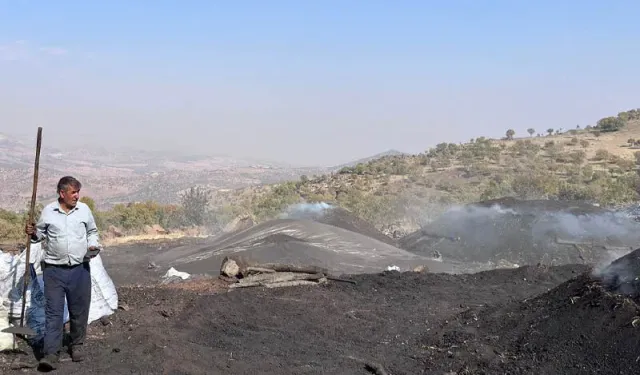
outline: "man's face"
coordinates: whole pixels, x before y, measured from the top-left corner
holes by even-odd
[[[60,197],[64,204],[69,207],[75,207],[79,199],[79,195],[80,191],[78,188],[72,186],[68,186],[65,190],[61,191],[60,192]]]

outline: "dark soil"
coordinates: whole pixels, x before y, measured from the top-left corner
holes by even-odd
[[[207,246],[209,240],[205,238],[181,238],[168,241],[166,240],[150,241],[135,243],[129,243],[107,248],[100,255],[103,261],[105,267],[110,277],[116,285],[143,284],[152,284],[160,282],[161,277],[166,273],[169,267],[159,267],[151,267],[150,264],[158,254],[162,254],[177,248],[200,249]]]
[[[422,343],[434,350],[432,361],[442,361],[442,352],[447,351],[452,359],[451,366],[457,373],[490,374],[502,373],[521,374],[637,374],[640,357],[640,341],[637,336],[640,329],[640,308],[634,301],[609,292],[597,281],[586,274],[563,284],[551,291],[533,299],[465,311],[438,328],[434,333],[425,333]]]
[[[620,345],[613,345],[613,333],[634,332],[629,324],[630,310],[626,306],[613,311],[604,293],[591,292],[590,297],[573,304],[569,300],[586,282],[583,278],[563,286],[576,285],[569,293],[560,288],[551,292],[552,300],[545,302],[549,297],[535,297],[589,270],[585,265],[551,267],[535,266],[460,275],[386,272],[380,274],[351,276],[358,284],[335,282],[322,286],[273,289],[251,288],[220,293],[220,285],[205,280],[209,287],[187,287],[183,284],[148,287],[119,287],[120,302],[124,309],[111,316],[107,325],[97,322],[91,325],[87,361],[80,364],[64,361],[58,373],[74,374],[368,374],[365,363],[382,366],[390,374],[441,374],[466,368],[502,374],[504,368],[514,373],[525,373],[540,361],[540,357],[529,353],[527,348],[546,354],[554,363],[540,369],[565,374],[580,369],[574,365],[589,362],[588,370],[618,374],[621,368],[603,356],[623,355]],[[587,334],[610,333],[599,357],[589,359],[596,351],[582,351],[586,346],[562,344],[579,338],[584,326]],[[523,346],[519,339],[533,322],[545,326],[532,329],[542,332],[539,338],[528,336],[533,346]],[[8,354],[0,356],[6,361],[25,360],[26,355]],[[478,311],[477,326],[464,323]],[[545,314],[556,314],[557,322],[544,318]],[[600,307],[593,308],[588,301],[601,301]],[[19,373],[5,365],[4,373]],[[510,360],[516,352],[523,361]],[[639,344],[628,342],[630,352]],[[586,342],[596,349],[596,340]],[[500,338],[495,342],[490,339],[491,334]],[[551,356],[556,349],[563,355]],[[531,303],[536,309],[523,309]]]

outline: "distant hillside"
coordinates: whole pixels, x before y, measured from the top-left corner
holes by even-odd
[[[531,199],[579,200],[609,206],[623,205],[638,201],[640,153],[640,111],[633,110],[599,120],[596,126],[566,131],[547,128],[544,135],[533,129],[526,131],[531,136],[519,137],[513,128],[507,130],[503,139],[476,138],[466,143],[442,143],[417,155],[389,155],[333,170],[276,167],[220,158],[171,158],[158,154],[126,154],[92,150],[70,156],[44,147],[44,169],[41,173],[40,198],[52,199],[55,182],[59,176],[70,172],[81,177],[87,186],[82,195],[96,197],[95,201],[84,197],[90,204],[104,203],[96,209],[96,220],[104,234],[112,237],[127,234],[157,234],[156,224],[175,233],[214,232],[243,223],[259,222],[282,215],[294,204],[321,202],[344,208],[395,238],[413,230],[455,204],[506,197]],[[11,166],[0,170],[5,188],[0,193],[6,208],[25,208],[31,184],[31,148],[5,137],[0,142],[2,162]],[[0,243],[21,240],[24,215],[0,210]],[[187,199],[179,205],[161,203],[178,203],[183,191]],[[105,203],[125,202],[113,207]],[[130,201],[156,201],[133,204]]]
[[[277,215],[291,203],[322,201],[344,207],[383,228],[392,225],[409,225],[415,227],[423,220],[452,204],[510,196],[527,199],[575,199],[595,202],[605,205],[617,205],[637,201],[640,187],[638,168],[640,161],[640,110],[630,110],[598,121],[596,126],[567,130],[557,129],[522,129],[523,136],[509,128],[502,139],[477,138],[462,144],[442,143],[418,155],[389,155],[363,162],[355,162],[329,174],[270,186],[247,188],[216,195],[214,205],[219,212],[227,216],[242,214],[261,220]]]
[[[76,176],[84,183],[83,194],[92,196],[101,207],[108,207],[116,203],[151,200],[161,203],[178,203],[180,192],[193,186],[200,185],[212,190],[237,188],[278,182],[297,178],[303,175],[314,175],[328,172],[327,168],[298,168],[276,163],[220,156],[176,155],[158,152],[96,148],[85,149],[81,148],[57,149],[46,142],[46,129],[44,129],[39,178],[39,201],[55,198],[55,184],[62,175],[69,174]],[[4,188],[0,189],[0,207],[11,210],[20,210],[26,208],[31,194],[32,176],[36,142],[28,143],[0,134],[0,172]]]
[[[343,168],[348,167],[352,167],[361,164],[367,163],[373,160],[383,158],[381,157],[408,155],[408,154],[395,150],[388,150],[388,151],[376,154],[372,156],[360,159],[333,167],[332,170],[337,171]]]

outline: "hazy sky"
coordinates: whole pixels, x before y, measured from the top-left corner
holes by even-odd
[[[256,157],[302,164],[336,164],[391,149],[418,153],[442,141],[465,141],[475,136],[501,136],[510,127],[522,136],[530,126],[543,133],[547,128],[584,126],[622,110],[640,107],[640,39],[640,1],[514,1],[345,0],[165,1],[160,0],[94,1],[0,0],[0,133],[35,135],[36,126],[43,126],[47,144],[65,147],[96,144]]]

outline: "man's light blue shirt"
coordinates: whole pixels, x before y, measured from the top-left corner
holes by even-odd
[[[36,235],[37,239],[32,242],[38,242],[47,239],[44,249],[44,263],[59,265],[77,265],[84,262],[88,247],[94,246],[100,248],[98,231],[92,211],[85,203],[77,202],[76,206],[67,213],[60,206],[60,202],[56,201],[45,206],[36,225]]]

